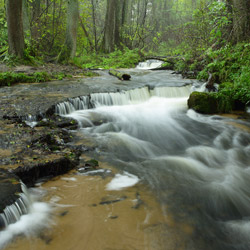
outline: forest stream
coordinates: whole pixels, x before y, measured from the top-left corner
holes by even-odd
[[[85,153],[81,156],[84,160],[93,158],[99,160],[99,167],[95,170],[87,171],[83,169],[75,170],[46,182],[37,183],[36,187],[28,191],[30,213],[23,215],[20,220],[0,232],[0,248],[20,250],[62,249],[69,250],[190,250],[250,250],[250,234],[250,123],[233,117],[199,114],[187,108],[187,99],[192,90],[198,90],[203,84],[195,80],[184,79],[170,71],[150,71],[149,68],[154,66],[144,63],[133,69],[126,70],[132,77],[128,88],[124,87],[121,91],[114,93],[100,92],[58,104],[56,110],[57,114],[75,119],[79,124],[78,130],[74,131],[74,145],[87,144],[97,149],[93,152]],[[98,81],[106,80],[102,86],[106,86],[111,76],[103,75]]]

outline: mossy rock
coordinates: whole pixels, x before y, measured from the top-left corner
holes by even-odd
[[[188,100],[188,106],[189,108],[194,110],[197,112],[205,114],[212,114],[217,113],[219,112],[218,103],[218,102],[215,95],[212,93],[194,92],[190,95],[190,96]]]

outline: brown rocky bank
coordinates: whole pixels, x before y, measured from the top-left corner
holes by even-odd
[[[41,83],[21,83],[0,88],[0,190],[2,190],[0,197],[0,213],[2,213],[4,208],[8,205],[12,204],[19,196],[21,189],[20,180],[28,186],[33,186],[38,179],[51,177],[62,174],[76,167],[79,163],[79,158],[82,153],[94,149],[84,145],[78,146],[71,146],[70,141],[74,140],[74,135],[70,132],[79,126],[75,121],[55,115],[55,105],[73,97],[84,96],[97,92],[115,92],[119,89],[124,89],[133,88],[123,84],[116,78],[108,75],[107,73],[100,71],[101,77],[95,77],[89,78],[81,75],[82,70],[71,66],[64,66],[46,65],[42,70],[48,72],[69,72],[75,78]],[[10,69],[14,72],[23,72],[27,73],[35,71],[41,71],[41,69],[28,66],[20,66]],[[0,72],[11,70],[5,65],[0,65]],[[35,120],[39,123],[34,127],[28,126],[29,122]]]

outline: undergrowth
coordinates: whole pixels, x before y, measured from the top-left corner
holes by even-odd
[[[73,63],[79,67],[89,69],[95,69],[100,68],[104,69],[117,68],[129,68],[134,67],[137,63],[141,61],[142,59],[141,53],[137,49],[133,50],[128,50],[130,49],[126,48],[122,51],[123,50],[116,50],[113,52],[109,54],[99,55],[94,54],[86,55],[80,57],[76,57],[73,59]]]
[[[197,79],[207,81],[210,73],[213,74],[213,77],[216,83],[220,84],[219,91],[215,93],[219,106],[219,112],[229,112],[242,106],[250,105],[250,43],[239,43],[236,45],[232,45],[228,44],[218,49],[209,48],[202,54],[198,55],[194,55],[189,51],[183,52],[184,55],[175,63],[175,70],[183,72],[192,71],[197,72]]]

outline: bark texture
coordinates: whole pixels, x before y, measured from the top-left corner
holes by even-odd
[[[39,0],[34,0],[30,3],[31,7],[31,36],[33,43],[38,43],[39,41],[39,33],[40,19],[41,5],[41,1]],[[36,45],[38,44],[35,45],[38,47],[40,47]]]
[[[73,58],[74,57],[76,52],[77,36],[77,26],[78,22],[79,12],[78,0],[69,0],[68,3],[67,18],[67,22],[66,37],[65,44],[67,52],[69,58]]]
[[[24,43],[23,22],[22,1],[23,0],[7,0],[6,3],[6,13],[7,19],[8,33],[9,53],[9,54],[14,55],[19,57],[23,57],[24,49]]]
[[[120,48],[120,29],[125,19],[124,20],[126,13],[122,10],[127,7],[124,3],[125,0],[107,0],[107,5],[105,23],[105,27],[103,43],[104,52],[109,53],[115,50],[116,47]]]
[[[65,43],[59,56],[58,59],[59,62],[67,61],[69,59],[74,57],[76,52],[77,40],[77,30],[79,14],[79,7],[78,0],[68,0],[67,18],[67,22],[65,39]]]
[[[233,36],[235,41],[238,42],[242,41],[247,40],[250,38],[250,1],[248,0],[232,0],[233,6]]]

